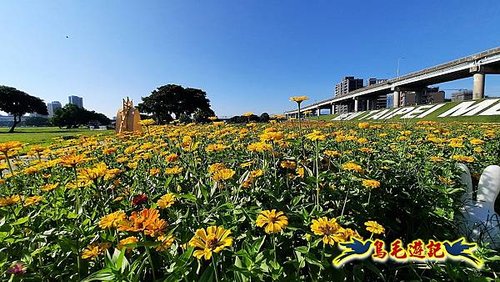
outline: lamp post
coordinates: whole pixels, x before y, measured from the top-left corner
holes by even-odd
[[[400,61],[403,59],[405,59],[405,57],[399,57],[397,61],[397,78],[399,78],[400,74]]]

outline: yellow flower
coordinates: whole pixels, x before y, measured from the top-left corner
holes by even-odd
[[[156,122],[152,119],[146,119],[141,121],[140,120],[140,124],[146,126],[154,125]]]
[[[8,151],[20,148],[21,146],[22,148],[22,143],[17,141],[10,141],[8,142],[0,143],[0,152],[1,152],[7,155]]]
[[[296,169],[296,173],[298,177],[303,178],[305,173],[305,169],[303,167],[299,167]]]
[[[457,161],[470,163],[474,162],[474,157],[462,155],[454,155],[453,154],[452,159]]]
[[[83,155],[69,155],[61,157],[60,163],[64,166],[69,167],[75,167],[79,164],[87,160],[85,156]]]
[[[258,152],[271,151],[272,149],[272,145],[264,142],[255,142],[257,143],[252,143],[247,146],[247,150],[253,152]]]
[[[119,211],[114,212],[105,216],[100,219],[99,223],[99,227],[102,229],[106,229],[117,228],[120,224],[122,221],[126,220],[126,215],[123,211],[119,210]]]
[[[235,172],[234,170],[227,168],[226,168],[219,170],[215,171],[212,175],[213,180],[217,182],[230,179],[234,176]]]
[[[197,248],[192,255],[198,259],[204,258],[206,260],[210,260],[213,253],[219,253],[227,247],[232,246],[233,238],[229,236],[232,231],[224,229],[225,228],[221,226],[211,226],[206,229],[200,229],[196,230],[195,234],[189,242],[189,246]]]
[[[250,172],[250,178],[257,178],[263,175],[264,173],[265,172],[261,169],[256,169],[258,170],[254,170]]]
[[[161,235],[159,236],[158,236],[156,241],[160,242],[160,243],[155,249],[158,251],[164,251],[170,248],[174,242],[175,241],[175,237],[172,235]]]
[[[296,169],[296,165],[297,166],[295,161],[287,160],[285,160],[280,163],[280,165],[283,169],[284,168],[292,170]]]
[[[338,240],[335,235],[342,227],[337,223],[335,218],[329,219],[327,217],[323,217],[318,219],[313,220],[310,227],[312,232],[316,235],[323,236],[323,243],[325,244],[334,245]]]
[[[341,153],[338,151],[330,150],[326,150],[325,149],[324,154],[330,157],[337,157],[341,156]]]
[[[170,175],[180,174],[183,170],[183,168],[178,166],[177,166],[170,168],[166,168],[165,173],[165,174]]]
[[[362,123],[358,123],[358,128],[362,129],[366,129],[370,127],[370,124],[367,122],[360,122]]]
[[[45,185],[41,187],[41,189],[43,192],[47,192],[51,191],[55,189],[59,186],[59,183],[54,183],[56,184],[45,184]]]
[[[375,221],[367,221],[366,223],[365,221],[366,230],[372,233],[377,234],[381,234],[385,232],[385,231],[384,227]]]
[[[227,167],[222,163],[215,163],[211,165],[208,167],[208,171],[211,175],[212,174],[219,170],[224,169]]]
[[[264,227],[265,232],[269,234],[281,232],[288,224],[288,219],[282,211],[275,212],[277,210],[273,209],[271,210],[265,210],[260,213],[257,218],[256,223],[257,227]]]
[[[483,140],[475,138],[474,138],[470,140],[470,143],[473,145],[481,145],[485,143]]]
[[[290,100],[294,102],[300,103],[309,99],[309,97],[307,96],[292,96],[294,97],[290,97]]]
[[[362,173],[363,171],[362,167],[359,165],[353,162],[348,162],[344,164],[343,163],[342,167],[344,170],[351,171],[355,171],[359,173]]]
[[[380,182],[376,180],[363,179],[362,184],[364,187],[372,189],[380,187]]]
[[[313,130],[313,132],[306,135],[306,138],[312,141],[322,141],[326,139],[326,135],[324,135],[321,131],[315,130]]]
[[[10,195],[12,196],[8,196],[0,198],[0,207],[9,206],[16,204],[19,202],[20,202],[21,198],[19,195]]]
[[[26,198],[23,205],[25,207],[38,204],[39,202],[43,200],[43,197],[41,196],[34,196]]]
[[[160,169],[158,168],[151,168],[149,172],[149,173],[151,176],[155,176],[159,174],[160,173]]]
[[[111,245],[108,243],[95,243],[86,247],[82,252],[81,258],[85,259],[94,259],[98,256],[104,253]]]
[[[163,209],[172,206],[175,202],[175,195],[171,193],[167,193],[160,198],[157,203],[158,206]]]
[[[206,152],[218,152],[222,151],[227,148],[228,148],[228,146],[221,144],[210,144],[205,148]]]
[[[130,237],[125,238],[119,241],[118,248],[119,249],[123,249],[121,248],[127,247],[127,249],[128,250],[132,249],[132,247],[128,247],[126,246],[128,245],[137,243],[139,241],[138,238],[134,236],[130,236]]]
[[[443,158],[439,156],[431,156],[430,159],[432,162],[440,162],[444,161],[444,158]]]
[[[178,155],[173,153],[174,154],[170,154],[166,156],[166,160],[169,162],[174,162],[178,160],[179,158],[179,156]]]

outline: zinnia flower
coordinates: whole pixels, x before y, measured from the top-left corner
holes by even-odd
[[[260,213],[257,218],[256,223],[257,227],[264,227],[265,232],[269,234],[281,232],[288,224],[288,219],[282,211],[275,212],[277,210],[273,209],[271,210],[265,210]]]
[[[231,231],[218,226],[211,226],[206,229],[200,229],[196,230],[195,234],[189,242],[189,246],[197,248],[192,255],[201,260],[202,256],[205,260],[210,260],[213,253],[219,253],[227,247],[232,246],[233,238],[229,236],[231,233]]]
[[[380,182],[376,180],[364,179],[362,182],[362,184],[364,187],[372,189],[380,187]]]
[[[175,202],[175,195],[171,193],[167,193],[160,198],[157,203],[158,206],[163,209],[172,206]]]
[[[335,218],[329,219],[327,217],[323,217],[318,219],[313,220],[310,227],[312,232],[316,235],[323,236],[323,243],[326,244],[333,245],[338,241],[338,237],[335,236],[336,234],[342,227],[337,223]]]
[[[126,215],[123,211],[119,210],[119,211],[114,212],[105,216],[101,218],[99,222],[99,226],[101,229],[105,229],[116,228],[119,226],[122,221],[126,220]]]
[[[353,162],[350,162],[343,164],[342,167],[344,170],[351,171],[355,171],[359,173],[362,173],[363,171],[362,167],[359,165]]]
[[[372,233],[377,234],[381,234],[385,232],[385,228],[381,225],[375,221],[367,221],[366,223],[365,221],[366,230]]]

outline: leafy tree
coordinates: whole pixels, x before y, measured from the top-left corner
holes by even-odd
[[[45,117],[29,117],[25,120],[24,124],[27,126],[36,126],[34,127],[49,126],[50,124],[49,119]]]
[[[259,122],[263,122],[265,123],[269,122],[270,118],[270,117],[268,113],[263,113],[259,118]]]
[[[210,107],[210,101],[206,96],[206,92],[199,89],[189,88],[184,88],[181,86],[173,84],[169,84],[160,87],[153,91],[150,96],[142,97],[142,103],[137,104],[140,112],[145,113],[152,114],[155,120],[160,124],[164,124],[169,121],[173,117],[170,115],[174,114],[176,118],[180,118],[181,114],[184,114],[188,116],[192,115],[196,110],[209,111],[213,112]]]
[[[0,110],[4,111],[13,116],[14,120],[13,124],[8,133],[13,133],[15,128],[21,121],[21,117],[27,113],[36,113],[44,115],[48,115],[48,111],[46,106],[44,102],[40,98],[32,96],[22,91],[12,87],[6,86],[0,86]]]
[[[198,123],[204,123],[209,121],[209,117],[211,117],[215,116],[215,113],[210,109],[208,110],[198,109],[194,112],[193,116],[193,120]]]
[[[76,128],[82,125],[108,125],[112,121],[103,114],[93,111],[89,111],[83,108],[80,108],[75,105],[71,104],[66,104],[63,108],[56,110],[52,119],[52,123],[57,126],[61,127],[72,128]]]

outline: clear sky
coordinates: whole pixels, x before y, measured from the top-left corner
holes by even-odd
[[[398,57],[402,74],[500,46],[500,0],[453,1],[449,0],[345,1],[210,0],[119,1],[103,0],[61,1],[17,0],[0,2],[0,85],[12,86],[48,101],[58,100],[65,104],[69,95],[83,96],[85,108],[114,116],[124,97],[129,96],[137,103],[157,87],[170,83],[202,89],[206,91],[214,109],[219,116],[228,116],[250,111],[259,114],[263,112],[277,113],[295,107],[287,98],[296,95],[309,95],[311,102],[331,97],[335,85],[343,76],[352,75],[364,78],[373,77],[391,78],[396,75]],[[500,96],[500,75],[489,75],[486,80],[486,95]],[[445,89],[473,87],[471,78],[441,85]]]

